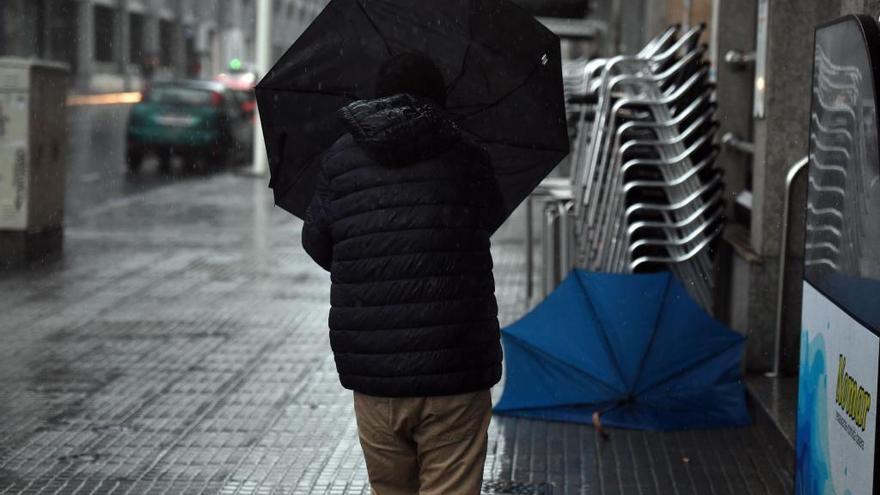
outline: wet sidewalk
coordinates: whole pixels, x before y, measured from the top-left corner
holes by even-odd
[[[300,249],[299,222],[273,206],[263,181],[228,174],[156,189],[81,212],[67,228],[64,260],[31,270],[0,274],[0,494],[368,494],[369,490],[355,428],[350,393],[338,385],[326,329],[330,279]],[[599,494],[790,494],[792,485],[781,452],[760,428],[667,434],[613,431],[610,442],[599,441],[592,427],[497,417],[491,423],[489,453],[485,471],[487,493]],[[516,213],[493,240],[498,298],[504,324],[516,319],[526,308],[521,214]]]

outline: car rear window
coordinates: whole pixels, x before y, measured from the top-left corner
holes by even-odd
[[[237,98],[241,101],[247,101],[252,100],[255,98],[253,90],[236,90],[235,93]]]
[[[152,89],[149,94],[148,101],[154,103],[197,106],[200,105],[211,105],[213,91],[185,87],[157,86]]]

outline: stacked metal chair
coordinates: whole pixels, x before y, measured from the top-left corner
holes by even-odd
[[[812,114],[811,153],[811,163],[815,170],[810,175],[809,186],[813,191],[824,194],[810,194],[807,206],[807,241],[805,245],[805,264],[835,271],[858,273],[858,267],[847,265],[861,258],[859,240],[863,238],[860,232],[848,232],[844,229],[858,229],[862,227],[859,221],[843,221],[848,211],[853,219],[858,219],[858,208],[855,203],[864,192],[850,189],[868,187],[868,179],[863,177],[849,177],[847,173],[861,175],[862,167],[846,167],[860,152],[857,145],[859,139],[852,132],[861,132],[860,116],[855,115],[854,108],[863,108],[865,99],[872,95],[863,95],[860,89],[863,76],[858,67],[837,66],[821,51],[822,47],[818,45],[815,68],[817,84],[814,88],[814,106]]]
[[[526,254],[527,263],[528,297],[532,298],[532,261],[533,235],[531,226],[532,208],[536,202],[542,210],[541,254],[543,273],[541,278],[542,296],[549,294],[575,264],[575,253],[573,221],[574,191],[577,187],[577,181],[586,165],[585,159],[596,113],[598,94],[593,84],[595,75],[606,63],[608,59],[578,59],[563,61],[563,74],[567,113],[572,141],[572,150],[566,168],[561,175],[554,175],[544,180],[528,199]],[[673,36],[676,28],[669,28],[664,34],[645,48],[639,55],[649,56],[655,45]]]
[[[578,59],[563,61],[563,77],[569,132],[572,139],[572,150],[567,161],[563,163],[533,191],[527,201],[526,258],[527,264],[527,298],[533,298],[533,242],[535,238],[532,228],[532,210],[537,203],[541,211],[542,230],[539,237],[541,244],[541,263],[543,274],[540,281],[543,297],[550,293],[574,265],[574,245],[572,216],[574,180],[583,164],[582,155],[591,132],[597,100],[595,93],[588,88],[589,76],[595,69],[597,60]]]
[[[584,101],[595,102],[591,112],[584,112],[582,119],[592,118],[588,125],[584,122],[575,138],[571,181],[577,265],[594,271],[625,273],[671,269],[703,307],[711,307],[713,279],[712,247],[721,230],[723,205],[721,172],[714,165],[719,150],[713,141],[719,126],[715,120],[714,88],[705,58],[705,47],[698,45],[703,26],[684,31],[677,27],[670,28],[635,56],[621,56],[585,64],[582,88]]]

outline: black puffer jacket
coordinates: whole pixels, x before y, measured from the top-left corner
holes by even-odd
[[[369,395],[388,397],[434,396],[465,393],[489,388],[500,379],[502,354],[500,345],[489,236],[503,216],[503,203],[486,153],[466,140],[440,110],[427,102],[404,94],[384,99],[355,102],[339,112],[349,132],[322,157],[322,167],[303,231],[303,246],[316,262],[331,272],[330,338],[342,386]]]

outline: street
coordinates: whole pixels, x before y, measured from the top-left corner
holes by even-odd
[[[880,227],[880,0],[466,0],[451,2],[391,0],[0,0],[0,495],[281,494],[365,495],[397,481],[411,491],[477,495],[762,495],[878,493],[878,396],[880,357]]]
[[[158,161],[153,157],[147,159],[139,173],[127,174],[125,159],[125,130],[131,104],[73,106],[68,108],[68,150],[66,211],[68,222],[85,214],[89,209],[176,182],[203,179],[202,174],[182,171],[179,162],[170,175],[158,173]]]
[[[339,386],[327,336],[328,277],[300,248],[300,221],[274,206],[266,181],[223,173],[161,179],[147,166],[140,176],[127,178],[121,159],[121,109],[112,109],[113,121],[87,110],[71,138],[65,253],[61,261],[0,275],[0,340],[0,493],[112,493],[116,494],[203,493],[367,494],[369,490],[349,393]],[[584,494],[782,494],[791,491],[791,479],[775,447],[759,428],[671,433],[613,431],[610,441],[602,441],[591,426],[495,417],[490,427],[489,453],[485,467],[485,493]],[[492,238],[497,291],[503,325],[512,322],[526,310],[522,237],[523,219],[520,211]]]

